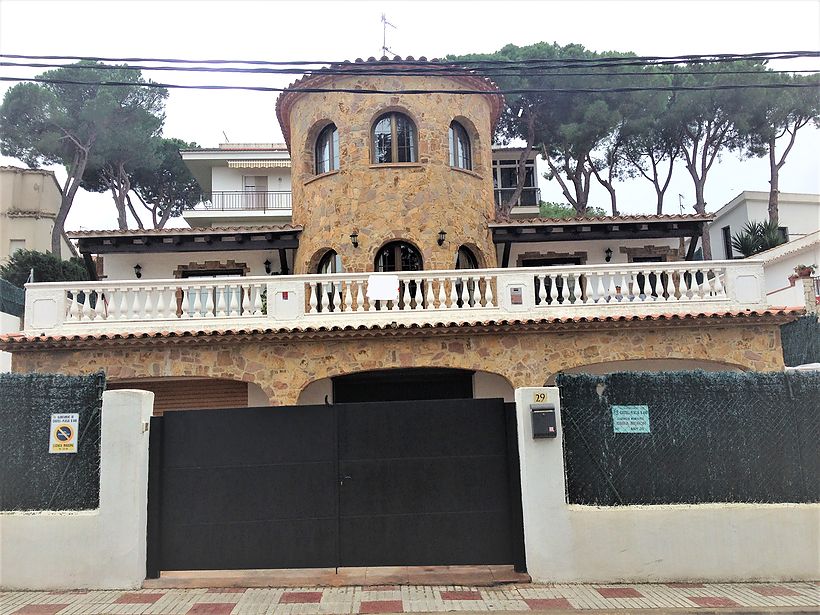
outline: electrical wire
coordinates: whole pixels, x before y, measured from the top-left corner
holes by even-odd
[[[183,64],[243,64],[273,66],[348,65],[353,66],[377,62],[384,65],[395,64],[441,65],[448,63],[459,66],[505,66],[541,64],[562,65],[573,63],[585,64],[594,63],[640,62],[645,63],[685,63],[726,62],[746,60],[792,59],[806,57],[820,57],[820,51],[798,50],[800,51],[768,51],[740,54],[689,54],[670,56],[641,56],[623,55],[592,58],[529,58],[518,60],[438,60],[406,59],[397,58],[382,60],[374,58],[364,62],[321,60],[272,61],[268,60],[230,60],[220,59],[200,60],[163,58],[54,55],[0,54],[4,58],[39,60],[58,60],[120,62],[143,62]]]
[[[636,86],[605,88],[553,88],[541,89],[529,88],[490,90],[476,89],[400,89],[381,90],[352,88],[319,88],[252,86],[175,84],[151,82],[105,81],[83,81],[63,79],[11,77],[0,76],[0,81],[13,82],[29,82],[65,85],[163,88],[172,89],[209,90],[235,90],[265,92],[344,93],[367,94],[398,94],[415,95],[438,94],[475,94],[492,95],[515,94],[545,94],[620,93],[650,91],[708,91],[749,89],[753,88],[764,89],[774,89],[820,87],[820,82],[777,84],[772,83],[750,84],[728,84],[701,86]]]
[[[398,70],[377,70],[373,68],[366,70],[358,70],[326,68],[315,70],[263,68],[180,66],[115,65],[109,64],[75,65],[48,63],[21,63],[0,61],[0,67],[21,68],[68,68],[82,70],[120,70],[225,73],[256,74],[264,75],[275,74],[301,74],[313,76],[323,75],[362,76],[431,76],[430,69]],[[539,76],[562,77],[587,77],[657,76],[773,74],[820,73],[820,69],[784,70],[746,70],[700,71],[682,70],[666,71],[592,72],[542,72],[548,69],[517,69],[518,72],[502,73],[480,71],[479,75],[485,77],[516,77]],[[432,75],[445,77],[454,76],[463,76],[467,73],[463,70],[456,71],[451,69],[447,71],[433,71]]]

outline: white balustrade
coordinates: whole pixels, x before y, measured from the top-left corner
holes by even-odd
[[[211,326],[262,326],[291,327],[452,322],[463,315],[464,320],[586,316],[604,316],[608,314],[695,313],[709,309],[760,309],[766,307],[762,265],[759,261],[697,261],[666,263],[642,263],[533,268],[403,272],[396,274],[398,286],[396,296],[370,301],[368,291],[370,277],[389,274],[358,273],[323,275],[165,280],[27,284],[27,315],[35,299],[40,300],[36,318],[27,319],[27,331],[103,332],[194,329]],[[43,311],[42,297],[54,302],[54,316]]]

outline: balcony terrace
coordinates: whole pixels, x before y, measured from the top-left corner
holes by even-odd
[[[201,202],[196,205],[193,209],[184,211],[182,216],[193,226],[197,226],[222,223],[225,219],[242,220],[246,222],[257,221],[268,221],[272,219],[289,220],[292,213],[292,193],[288,191],[214,191],[204,194]]]
[[[578,318],[590,319],[735,312],[766,309],[762,262],[748,261],[694,261],[527,268],[318,275],[168,279],[164,280],[39,283],[27,284],[25,334],[30,336],[122,333],[181,332],[231,328],[292,329],[400,325],[419,326],[447,323]]]

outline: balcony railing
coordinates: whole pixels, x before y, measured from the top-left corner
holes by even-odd
[[[755,261],[699,261],[689,262],[504,269],[405,272],[396,274],[345,273],[328,275],[126,281],[38,283],[26,285],[26,332],[79,333],[201,329],[206,327],[255,326],[287,328],[405,323],[425,324],[444,321],[549,317],[645,315],[660,313],[690,314],[706,311],[760,309],[766,306],[762,263]]]
[[[291,209],[291,191],[218,191],[203,195],[203,201],[194,209],[198,210],[227,211],[282,211]]]
[[[522,191],[520,196],[515,206],[538,206],[540,202],[540,188],[534,187],[525,187]],[[515,188],[494,188],[496,206],[507,201],[515,191]]]

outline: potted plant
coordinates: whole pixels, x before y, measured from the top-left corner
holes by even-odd
[[[816,266],[812,264],[813,265],[798,264],[794,269],[797,278],[808,278],[813,276],[816,270]]]

